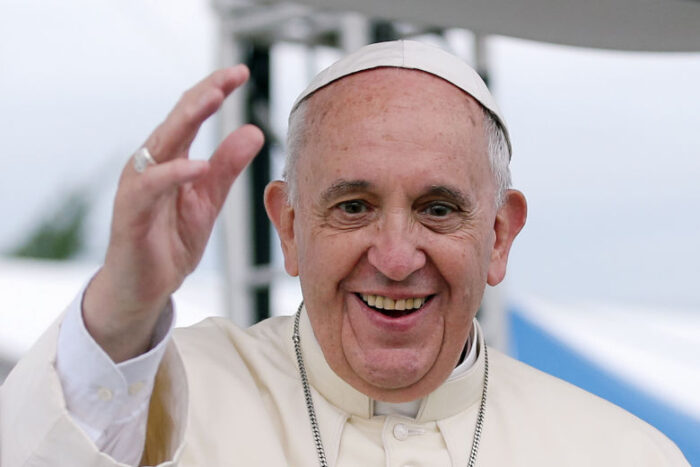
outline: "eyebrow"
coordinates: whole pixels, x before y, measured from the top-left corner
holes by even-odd
[[[321,199],[326,203],[350,193],[355,193],[371,189],[373,185],[369,182],[365,180],[348,180],[340,179],[327,188],[321,195]],[[433,196],[446,198],[451,200],[461,207],[466,208],[473,206],[472,199],[457,188],[449,185],[432,185],[420,196]]]
[[[473,205],[471,198],[455,187],[442,185],[431,185],[423,196],[438,196],[450,199],[460,206],[463,207],[468,207]]]
[[[371,183],[365,180],[344,180],[342,179],[335,182],[322,193],[321,198],[325,203],[349,193],[368,190],[371,186]]]

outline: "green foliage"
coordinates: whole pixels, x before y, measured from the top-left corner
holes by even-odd
[[[55,212],[50,213],[45,220],[41,221],[35,230],[29,234],[23,244],[10,251],[10,256],[62,260],[73,258],[81,252],[84,246],[84,226],[89,206],[87,198],[83,193],[73,193],[66,197]]]

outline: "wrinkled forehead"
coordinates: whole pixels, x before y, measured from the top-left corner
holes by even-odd
[[[476,71],[459,58],[441,49],[414,41],[392,41],[368,45],[351,54],[346,56],[318,74],[297,98],[292,108],[292,114],[300,104],[319,90],[345,77],[364,71],[380,68],[398,68],[418,70],[443,79],[465,92],[491,113],[503,129],[510,153],[511,146],[505,122],[496,103],[485,84]]]
[[[379,67],[369,70],[364,70],[338,79],[316,91],[305,99],[305,125],[308,139],[314,134],[322,138],[329,136],[321,133],[334,127],[348,125],[352,120],[369,125],[373,118],[378,118],[382,122],[395,119],[403,126],[418,125],[420,121],[441,118],[445,121],[440,131],[445,132],[450,123],[459,123],[458,128],[463,129],[474,126],[482,127],[484,107],[470,95],[442,78],[419,70],[390,67]],[[400,119],[408,113],[412,117]]]
[[[391,187],[391,191],[397,191],[399,185],[412,192],[423,190],[428,184],[456,186],[465,183],[473,187],[484,185],[481,179],[489,179],[488,147],[483,108],[474,98],[450,83],[436,76],[417,70],[384,67],[362,71],[339,79],[317,91],[306,100],[301,109],[305,122],[303,150],[299,151],[301,169],[296,173],[309,185],[313,185],[307,193],[313,192],[325,185],[337,183],[338,179],[374,181],[374,189]],[[390,182],[383,185],[378,181],[386,182],[385,175],[390,173]]]

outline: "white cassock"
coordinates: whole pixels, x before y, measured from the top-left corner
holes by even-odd
[[[144,459],[147,465],[192,467],[243,466],[316,466],[318,462],[292,342],[293,317],[270,319],[243,331],[226,320],[214,317],[190,328],[176,330],[158,370],[151,402]],[[597,466],[689,466],[678,448],[657,430],[614,405],[489,348],[489,383],[484,425],[476,466]],[[375,402],[347,384],[329,368],[313,335],[305,312],[301,320],[301,342],[326,455],[331,466],[344,467],[373,466],[466,466],[475,428],[484,374],[483,333],[479,332],[476,362],[466,371],[452,377],[421,401],[416,416],[375,415]],[[59,324],[52,326],[11,374],[0,391],[0,458],[2,467],[81,466],[102,467],[123,465],[100,452],[67,412],[60,382],[54,366]]]

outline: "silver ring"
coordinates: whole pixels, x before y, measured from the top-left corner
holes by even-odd
[[[156,165],[156,161],[155,161],[146,147],[144,146],[134,153],[133,158],[133,165],[135,170],[139,173],[143,173],[148,166]]]

